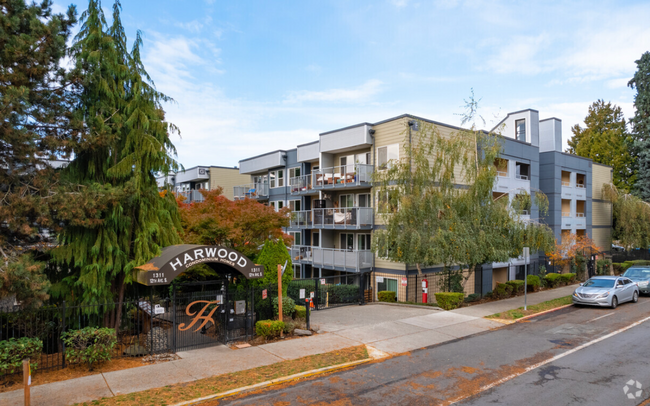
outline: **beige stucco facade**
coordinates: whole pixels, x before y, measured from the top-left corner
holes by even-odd
[[[241,175],[238,168],[229,168],[212,166],[210,169],[209,183],[210,181],[210,190],[214,190],[218,187],[222,187],[224,196],[231,200],[234,198],[234,187],[243,184],[250,183],[251,179],[249,175]]]

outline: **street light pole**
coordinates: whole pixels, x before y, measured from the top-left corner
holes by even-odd
[[[525,262],[525,273],[524,277],[525,289],[524,287],[525,297],[524,309],[526,312],[527,308],[527,274],[529,255],[529,247],[525,247],[524,246],[523,251]]]

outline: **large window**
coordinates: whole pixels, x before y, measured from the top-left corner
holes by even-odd
[[[270,174],[270,186],[271,188],[282,187],[285,185],[285,179],[284,174],[285,174],[284,170],[278,170],[276,171],[271,171]]]
[[[284,201],[271,201],[270,204],[275,210],[276,211],[278,211],[284,207]]]
[[[288,234],[294,238],[293,245],[302,245],[301,234],[301,232],[288,232]]]
[[[348,195],[340,195],[339,198],[339,207],[341,208],[345,208],[354,207],[354,195],[350,194]]]
[[[364,251],[370,250],[370,241],[371,235],[369,234],[357,234],[357,250]]]
[[[290,180],[292,178],[301,176],[301,174],[300,167],[296,167],[294,168],[290,168],[289,171],[289,176]]]
[[[301,211],[301,201],[299,200],[293,200],[289,201],[289,207],[290,207],[292,211]]]
[[[391,160],[392,161],[397,161],[399,158],[399,144],[394,144],[386,146],[377,148],[377,165],[380,170],[389,168],[392,164]]]
[[[371,203],[370,194],[359,194],[357,195],[358,203],[358,207],[371,207]]]
[[[525,120],[523,119],[521,120],[516,120],[515,122],[516,138],[517,140],[526,142],[526,127]]]
[[[350,233],[341,233],[340,236],[340,248],[342,249],[351,251],[354,250],[354,234]]]

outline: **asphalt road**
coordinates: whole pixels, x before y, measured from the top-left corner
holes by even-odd
[[[650,316],[650,298],[641,297],[637,304],[623,304],[615,310],[607,309],[570,307],[502,328],[416,351],[380,362],[363,365],[357,368],[293,384],[276,387],[237,398],[230,398],[209,404],[216,405],[397,405],[444,405],[454,403],[464,405],[498,404],[503,405],[571,405],[578,404],[601,405],[635,405],[650,397],[650,370],[647,361],[650,350],[650,320],[619,333],[616,332]],[[630,380],[636,381],[627,390],[636,397],[629,400],[623,389]]]

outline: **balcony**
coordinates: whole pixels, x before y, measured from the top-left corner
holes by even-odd
[[[312,211],[306,210],[308,211],[294,211],[291,213],[290,226],[292,228],[308,228],[312,226],[313,222],[313,215]]]
[[[372,229],[374,222],[374,212],[373,208],[367,207],[353,207],[349,208],[336,208],[312,209],[313,217],[313,228],[332,229],[339,229],[343,230],[352,229]]]
[[[344,249],[325,248],[305,246],[291,246],[290,251],[293,263],[299,263],[310,264],[314,267],[351,272],[359,272],[363,270],[370,270],[374,265],[374,254],[370,251],[342,250]]]
[[[290,190],[291,195],[305,195],[317,193],[319,191],[312,189],[312,175],[304,175],[302,176],[294,177],[290,178],[289,182]]]
[[[200,192],[199,190],[189,190],[191,191],[187,191],[179,192],[178,195],[184,197],[184,203],[204,202],[204,197]]]
[[[313,188],[318,190],[325,189],[332,189],[358,187],[370,187],[374,170],[374,165],[360,164],[353,164],[319,169],[312,172],[312,180]]]
[[[267,199],[269,195],[268,183],[251,183],[234,187],[234,200],[241,200],[246,198],[257,199]]]

